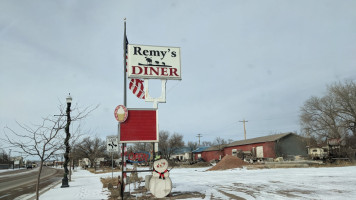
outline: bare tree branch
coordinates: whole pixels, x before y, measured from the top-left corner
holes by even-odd
[[[40,178],[42,170],[43,162],[51,158],[57,152],[63,149],[63,136],[61,136],[62,131],[61,130],[65,128],[66,120],[63,116],[65,116],[64,107],[60,105],[60,114],[57,118],[56,116],[42,118],[42,123],[37,125],[33,123],[31,126],[17,122],[16,122],[21,131],[16,131],[8,126],[4,127],[4,131],[5,139],[1,139],[8,144],[15,147],[19,148],[19,150],[14,150],[29,156],[37,156],[40,160],[40,167],[37,180],[36,193],[36,200],[39,196],[38,190],[39,191]],[[81,111],[78,109],[73,109],[76,113],[71,121],[78,121],[88,116],[88,114],[97,108],[97,106],[93,108],[87,107]]]
[[[310,97],[301,108],[300,122],[303,132],[308,131],[308,135],[315,137],[320,141],[324,141],[328,138],[342,138],[346,140],[352,136],[356,137],[356,83],[351,81],[347,81],[344,83],[337,83],[329,86],[326,95],[320,98],[316,97]]]

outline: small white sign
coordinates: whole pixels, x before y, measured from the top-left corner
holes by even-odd
[[[116,136],[107,136],[106,143],[107,141],[107,151],[110,152],[118,152],[119,150],[118,137]]]
[[[181,72],[180,51],[180,47],[172,47],[152,46],[142,45],[128,44],[128,61],[127,65],[128,75],[129,78],[141,78],[166,79],[170,79],[181,80]]]

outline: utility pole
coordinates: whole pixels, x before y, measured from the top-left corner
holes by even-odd
[[[239,121],[239,122],[243,122],[244,132],[244,140],[246,140],[246,133],[245,122],[249,122],[244,119],[243,121]]]
[[[308,147],[309,147],[311,143],[310,130],[312,128],[305,128],[307,139],[307,143]]]
[[[201,134],[198,134],[198,136],[195,136],[199,138],[199,147],[200,145],[200,138],[203,137]]]

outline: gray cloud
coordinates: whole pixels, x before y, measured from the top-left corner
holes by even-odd
[[[116,122],[112,113],[116,106],[123,103],[123,58],[122,46],[123,30],[123,18],[127,17],[127,34],[130,43],[163,46],[180,46],[182,53],[182,81],[168,81],[167,103],[159,105],[160,128],[183,134],[186,141],[196,141],[196,133],[203,133],[203,140],[213,140],[217,135],[236,140],[243,139],[243,128],[239,120],[247,119],[247,137],[256,137],[276,132],[299,131],[298,114],[303,102],[312,95],[322,95],[327,84],[348,79],[355,79],[356,72],[354,55],[356,50],[355,1],[270,1],[266,2],[232,1],[217,2],[213,1],[156,1],[152,2],[138,1],[131,2],[117,1],[26,1],[0,1],[0,92],[1,125],[14,125],[14,121],[18,120],[25,123],[40,120],[40,117],[55,114],[59,101],[64,102],[66,95],[71,92],[74,102],[82,106],[98,104],[102,105],[87,119],[84,129],[93,131],[102,137],[116,133]],[[152,107],[152,104],[138,99],[128,91],[128,107]],[[152,94],[159,95],[159,83],[152,83]]]

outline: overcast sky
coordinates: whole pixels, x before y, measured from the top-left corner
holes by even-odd
[[[324,94],[327,86],[338,81],[356,80],[356,1],[301,0],[257,1],[238,0],[224,1],[191,0],[173,1],[63,0],[34,0],[30,1],[8,0],[0,0],[0,126],[16,127],[15,121],[28,124],[41,122],[41,118],[58,113],[57,106],[64,102],[69,91],[73,98],[73,103],[82,107],[100,105],[82,124],[82,129],[93,135],[97,135],[103,138],[117,133],[117,122],[113,114],[116,106],[123,103],[123,19],[127,17],[127,34],[129,43],[160,46],[181,47],[182,81],[172,80],[167,81],[167,103],[158,105],[159,129],[182,134],[185,141],[198,141],[197,134],[202,134],[201,141],[212,141],[218,136],[226,139],[239,140],[243,139],[243,125],[240,121],[246,119],[247,139],[277,133],[300,131],[299,120],[300,108],[311,95],[320,96]],[[137,98],[128,90],[128,108],[152,108],[153,104]],[[160,96],[160,81],[151,81],[150,90],[153,96]]]

